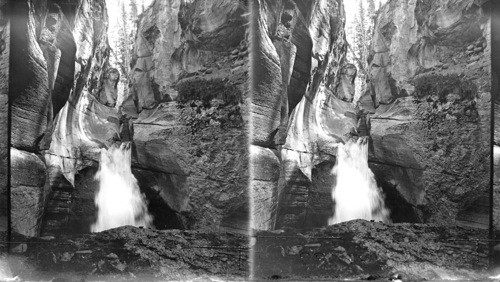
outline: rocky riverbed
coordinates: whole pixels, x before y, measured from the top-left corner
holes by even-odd
[[[141,280],[189,280],[194,279],[208,280],[213,279],[232,280],[242,280],[249,275],[247,237],[238,233],[167,230],[154,230],[126,226],[94,234],[63,236],[55,238],[51,236],[32,238],[28,239],[22,236],[16,236],[12,241],[24,243],[11,243],[11,254],[9,259],[12,275],[17,276],[22,280],[37,280],[68,281],[99,280],[103,281],[116,280],[134,281]]]
[[[254,274],[256,278],[292,280],[314,279],[323,280],[328,279],[387,280],[394,276],[399,276],[404,280],[454,280],[486,279],[490,273],[488,269],[489,242],[485,231],[468,227],[447,227],[429,224],[406,223],[392,224],[362,220],[354,220],[322,228],[307,231],[287,230],[263,231],[255,232],[252,245],[254,266]]]

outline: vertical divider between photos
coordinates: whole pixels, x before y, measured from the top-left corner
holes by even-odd
[[[256,53],[254,50],[256,44],[255,40],[257,40],[256,36],[258,20],[258,14],[256,11],[257,6],[255,2],[259,0],[248,0],[248,6],[249,10],[248,15],[248,25],[247,23],[249,57],[248,66],[248,96],[250,100],[249,108],[249,118],[248,116],[249,124],[247,134],[247,148],[249,152],[248,157],[248,170],[249,168],[248,177],[247,192],[249,203],[248,235],[248,245],[247,252],[249,268],[248,279],[253,282],[254,277],[255,253],[251,244],[255,243],[254,232],[253,225],[254,227],[254,196],[252,183],[253,173],[252,163],[251,146],[253,138],[253,130],[252,107],[253,94],[256,86],[254,79]]]
[[[11,173],[10,164],[10,151],[11,129],[11,107],[10,98],[13,93],[11,93],[11,87],[10,70],[11,66],[10,61],[10,51],[12,42],[9,37],[12,33],[13,26],[11,24],[11,18],[15,15],[12,15],[12,7],[15,1],[13,0],[0,0],[1,18],[7,21],[8,29],[7,40],[8,38],[8,46],[5,46],[8,50],[7,60],[6,75],[7,84],[4,84],[7,88],[5,92],[0,95],[5,95],[7,100],[7,107],[6,120],[1,121],[6,128],[5,131],[7,136],[1,138],[6,142],[5,147],[5,158],[2,162],[2,165],[5,165],[5,182],[0,185],[5,185],[6,191],[6,220],[7,230],[5,239],[6,241],[4,246],[2,246],[2,251],[6,250],[7,254],[10,250],[11,232],[12,227],[11,224],[11,188],[10,190],[11,182],[10,177]]]
[[[498,82],[493,77],[494,75],[498,75],[499,55],[498,44],[496,43],[500,38],[500,2],[496,0],[490,0],[485,7],[485,10],[489,10],[490,16],[490,33],[491,51],[490,56],[491,62],[490,66],[491,92],[491,135],[490,158],[490,192],[489,243],[489,261],[490,269],[494,269],[500,260],[497,253],[493,248],[498,244],[497,231],[495,227],[495,206],[499,204],[494,202],[495,195],[495,191],[494,183],[496,176],[494,161],[494,154],[495,126],[500,126],[500,124],[495,124],[495,103],[500,102],[498,93],[499,87]]]

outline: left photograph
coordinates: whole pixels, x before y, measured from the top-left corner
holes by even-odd
[[[0,194],[0,200],[10,198],[10,214],[0,209],[0,221],[9,215],[11,230],[8,261],[4,275],[24,280],[51,279],[182,279],[198,278],[239,280],[248,277],[248,249],[247,245],[249,206],[247,191],[248,175],[248,152],[247,139],[249,96],[247,92],[248,71],[247,2],[242,0],[168,0],[23,0],[12,1],[0,16],[0,35],[7,51],[2,53],[1,67],[0,99],[7,98],[3,90],[8,87],[10,113],[10,195]],[[0,234],[4,233],[4,224],[0,222]]]

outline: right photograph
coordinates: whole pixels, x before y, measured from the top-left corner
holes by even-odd
[[[495,38],[492,34],[492,1],[458,0],[310,0],[251,0],[250,5],[250,92],[252,96],[250,142],[251,252],[251,272],[254,279],[313,280],[328,279],[368,279],[416,280],[481,279],[494,278],[496,255],[500,250],[494,237],[500,227],[497,206],[499,173],[491,174],[492,160],[500,159],[500,135],[494,136],[495,145],[492,151],[492,94],[494,63]]]

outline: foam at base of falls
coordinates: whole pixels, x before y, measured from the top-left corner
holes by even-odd
[[[108,150],[101,149],[100,163],[96,178],[99,182],[99,190],[94,201],[98,209],[97,222],[91,226],[91,232],[97,232],[126,225],[151,227],[153,219],[147,209],[147,202],[145,196],[140,192],[137,180],[132,173],[131,168],[131,154],[130,143],[123,143],[119,146],[111,146]]]
[[[355,141],[351,140],[344,144],[338,146],[337,162],[332,172],[336,175],[336,185],[332,189],[332,198],[335,204],[334,213],[333,217],[329,219],[329,225],[356,219],[362,219],[389,222],[389,210],[385,207],[383,195],[377,185],[374,175],[368,166],[368,137],[362,137]]]

